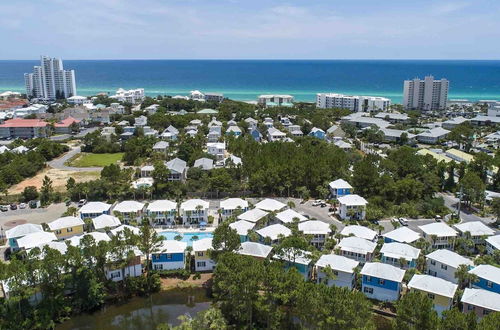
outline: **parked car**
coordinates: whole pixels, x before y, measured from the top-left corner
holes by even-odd
[[[312,204],[312,206],[318,206],[322,204],[323,203],[325,203],[321,200],[315,200]]]
[[[19,209],[25,209],[27,206],[27,204],[25,203],[21,203],[18,205]]]
[[[327,204],[323,202],[320,204],[321,205],[319,206],[323,208],[327,206]]]
[[[30,200],[28,204],[31,209],[32,207],[32,209],[40,207],[40,201],[36,200]]]
[[[9,208],[7,208],[9,207],[5,205],[1,205],[0,208],[1,211],[3,212],[7,212]]]
[[[86,199],[82,199],[77,203],[79,204],[77,204],[79,208],[86,204],[87,202],[87,200]]]
[[[435,221],[437,222],[441,222],[442,221],[442,217],[440,215],[436,215],[435,217]]]
[[[407,219],[403,218],[399,218],[399,221],[402,226],[408,226],[408,224]]]
[[[65,205],[68,206],[72,205],[71,204],[71,200],[70,199],[66,199],[65,201]]]
[[[10,205],[10,209],[13,210],[17,210],[18,207],[17,204],[13,203],[11,204]]]

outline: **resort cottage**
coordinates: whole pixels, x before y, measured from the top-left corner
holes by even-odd
[[[156,200],[148,205],[146,209],[147,215],[152,223],[159,225],[170,225],[175,224],[176,217],[177,211],[177,204],[169,200]]]
[[[42,225],[27,223],[25,224],[18,225],[13,228],[6,231],[5,234],[7,240],[11,251],[15,251],[19,249],[17,240],[27,235],[34,233],[43,232]]]
[[[426,255],[426,264],[427,274],[444,279],[453,283],[457,283],[457,279],[455,277],[455,273],[460,265],[465,265],[469,267],[473,267],[473,262],[470,260],[454,252],[447,250],[443,249],[434,251]]]
[[[208,271],[212,271],[215,266],[215,262],[211,259],[209,254],[209,250],[213,250],[212,242],[212,238],[205,238],[193,241],[192,247],[194,256],[195,270],[197,272]]]
[[[376,247],[376,243],[367,240],[362,238],[354,237],[347,237],[342,239],[338,245],[338,247],[340,250],[340,255],[344,256],[351,259],[358,261],[362,264],[371,261],[374,251]]]
[[[43,232],[36,232],[28,234],[18,239],[17,242],[18,247],[21,251],[22,249],[26,250],[54,241],[58,239],[54,233],[42,231]]]
[[[364,220],[366,213],[366,206],[368,203],[364,198],[358,195],[353,194],[342,196],[337,198],[339,202],[339,215],[342,220]]]
[[[329,188],[332,200],[333,199],[337,199],[340,197],[348,195],[352,193],[353,189],[353,187],[346,181],[342,179],[338,179],[329,183]]]
[[[84,237],[88,236],[92,237],[95,242],[95,244],[97,244],[102,241],[107,242],[111,240],[109,236],[105,233],[101,232],[89,232],[91,233],[86,233],[78,236],[74,236],[66,240],[66,242],[69,242],[71,246],[79,247],[81,244]]]
[[[391,243],[385,243],[382,247],[380,252],[382,256],[380,260],[384,263],[390,264],[404,269],[416,268],[417,264],[417,260],[420,254],[420,250],[407,244],[395,242]]]
[[[411,291],[417,291],[425,293],[428,297],[428,298],[432,300],[434,308],[440,316],[442,312],[451,308],[453,304],[453,299],[458,286],[455,284],[446,280],[428,275],[421,275],[415,274],[408,284],[408,289]]]
[[[291,230],[283,225],[279,224],[275,224],[262,228],[255,232],[259,235],[260,242],[266,244],[278,244],[280,239],[280,238],[289,236],[292,234]]]
[[[457,235],[457,233],[454,229],[447,225],[441,222],[424,225],[419,227],[423,232],[424,238],[431,242],[432,248],[437,249],[442,249],[453,248],[455,239]]]
[[[94,230],[103,232],[107,230],[108,229],[112,229],[120,226],[121,224],[120,220],[117,217],[105,214],[104,214],[92,219],[92,223]]]
[[[377,233],[369,228],[367,227],[362,226],[358,225],[350,225],[350,226],[343,227],[345,228],[339,233],[343,236],[346,237],[353,236],[365,239],[369,241],[375,241],[377,237]]]
[[[175,158],[171,160],[165,163],[165,164],[167,168],[170,172],[168,176],[168,181],[185,181],[187,176],[187,164],[184,160],[177,158]]]
[[[136,221],[140,224],[143,214],[144,204],[136,201],[122,201],[116,205],[113,209],[113,214],[115,214],[119,217],[121,217],[126,224],[130,221]]]
[[[85,219],[90,218],[92,219],[101,215],[106,214],[110,215],[110,211],[111,205],[103,202],[88,202],[80,208],[79,213],[79,215],[82,220]]]
[[[351,290],[354,286],[355,276],[355,268],[360,264],[358,262],[340,255],[328,254],[330,255],[322,255],[316,263],[316,271],[317,283],[323,283],[329,286],[345,287]],[[325,269],[329,266],[331,273]]]
[[[255,223],[250,222],[243,220],[239,220],[235,222],[234,222],[229,225],[229,227],[233,229],[237,232],[240,237],[240,242],[244,242],[248,241],[248,232],[254,228],[255,227]]]
[[[204,201],[200,199],[192,199],[186,201],[182,203],[180,207],[180,211],[182,215],[183,225],[199,224],[206,224],[208,220],[208,216],[209,202]]]
[[[494,235],[496,236],[491,236],[486,239],[486,250],[488,254],[493,255],[495,252],[496,251],[500,250],[500,235]]]
[[[367,297],[381,301],[395,301],[399,299],[402,286],[402,281],[404,277],[405,271],[392,265],[381,263],[366,263],[360,273],[362,276],[362,291]]]
[[[247,211],[249,205],[247,201],[240,198],[227,198],[229,199],[222,200],[220,203],[220,214],[223,220],[227,219],[227,218],[237,214],[241,214]]]
[[[310,244],[319,249],[322,249],[325,243],[328,236],[330,235],[331,231],[329,224],[321,221],[315,220],[309,220],[311,221],[306,221],[298,224],[298,230],[305,235],[310,235],[311,237]]]
[[[265,222],[267,218],[266,217],[269,213],[260,209],[256,208],[254,208],[237,216],[237,219],[247,221],[255,224],[259,222]]]
[[[118,235],[123,236],[126,230],[128,230],[132,233],[136,235],[139,235],[140,233],[140,229],[136,227],[127,225],[122,225],[114,229],[111,229],[110,232],[112,236],[116,236]]]
[[[153,269],[158,270],[162,270],[185,269],[185,252],[187,247],[187,243],[185,242],[173,240],[164,240],[161,247],[159,252],[153,253],[151,258],[152,262]]]
[[[239,254],[253,257],[257,259],[266,259],[270,254],[272,250],[272,247],[270,246],[254,242],[243,242],[238,252],[237,253]]]
[[[469,288],[465,288],[461,298],[462,306],[462,312],[467,313],[474,312],[479,319],[493,312],[500,312],[500,294],[485,290],[479,289]]]
[[[468,234],[476,245],[481,244],[485,244],[485,238],[494,235],[495,231],[487,226],[483,223],[479,221],[472,222],[468,222],[454,225],[454,226],[458,231],[461,237],[467,237]]]
[[[58,239],[63,239],[82,234],[84,230],[84,221],[79,218],[72,216],[67,216],[55,220],[47,224],[51,232],[54,232]]]
[[[296,218],[298,220],[298,222],[302,222],[308,220],[306,217],[299,213],[291,209],[287,209],[283,211],[278,213],[277,213],[275,217],[278,222],[284,224],[289,224],[293,223]]]
[[[384,242],[387,243],[396,242],[403,243],[407,243],[409,244],[414,242],[421,238],[420,234],[408,228],[403,226],[382,235],[384,238]]]
[[[304,251],[297,251],[296,255],[293,255],[293,252],[286,255],[274,255],[272,259],[278,260],[285,263],[284,264],[285,269],[294,268],[298,271],[299,274],[303,276],[304,280],[307,281],[311,278],[312,274],[313,267],[310,252]]]
[[[483,264],[476,267],[469,271],[470,274],[475,274],[478,278],[477,282],[472,283],[472,287],[475,288],[482,289],[500,294],[500,268],[490,265]]]
[[[285,204],[273,199],[272,199],[267,198],[255,204],[255,208],[263,210],[269,212],[278,212],[284,209],[286,206]]]

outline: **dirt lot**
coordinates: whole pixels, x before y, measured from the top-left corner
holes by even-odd
[[[95,179],[99,177],[99,172],[78,172],[68,171],[50,168],[46,168],[35,176],[27,179],[13,186],[9,190],[9,194],[19,194],[23,191],[25,187],[30,186],[34,186],[38,189],[42,186],[42,182],[45,175],[46,175],[52,180],[54,189],[57,191],[64,191],[65,189],[66,182],[69,177],[73,177],[77,182],[82,182],[89,181]]]
[[[176,278],[163,278],[161,279],[162,285],[162,289],[166,290],[167,289],[177,288],[194,287],[201,287],[212,278],[213,274],[211,273],[203,273],[205,274],[201,274],[201,278],[199,279],[193,279],[194,274],[193,276],[192,274],[189,279],[185,280],[180,279]]]

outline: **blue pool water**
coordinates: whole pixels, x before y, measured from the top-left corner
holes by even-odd
[[[166,232],[162,232],[159,234],[165,238],[163,239],[170,240],[174,240],[177,235],[183,236],[182,237],[181,241],[185,242],[189,245],[187,246],[192,246],[193,239],[192,238],[197,235],[198,239],[208,238],[212,238],[213,234],[210,232],[198,232],[186,233],[182,233],[171,231],[164,231]]]

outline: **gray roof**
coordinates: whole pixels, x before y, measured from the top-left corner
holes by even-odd
[[[179,134],[179,130],[171,125],[167,127],[166,130],[166,131],[170,131],[169,132],[176,135]]]
[[[165,141],[160,141],[154,144],[153,149],[165,149],[169,147],[169,143]]]
[[[199,167],[203,170],[209,170],[213,169],[214,160],[207,158],[199,158],[201,159],[197,159],[194,163],[194,167]]]
[[[187,166],[187,163],[184,161],[178,158],[175,158],[169,161],[165,164],[170,171],[173,171],[179,173],[183,173],[185,170]]]

